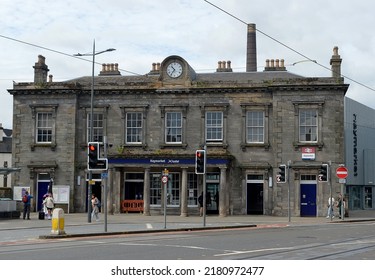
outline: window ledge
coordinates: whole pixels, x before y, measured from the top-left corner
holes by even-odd
[[[295,149],[296,150],[297,150],[301,147],[305,147],[307,146],[312,147],[316,147],[320,150],[322,150],[322,149],[324,145],[324,143],[322,142],[294,142],[293,145]]]
[[[169,143],[167,144],[165,143],[161,144],[160,143],[160,147],[161,149],[168,148],[179,148],[186,149],[188,145],[185,143],[175,143],[177,144]]]
[[[269,150],[270,146],[270,144],[268,143],[241,143],[241,149],[244,151],[246,151],[246,148],[264,148],[265,150]]]
[[[30,147],[31,151],[35,151],[35,148],[51,148],[52,151],[55,151],[57,145],[54,143],[34,143],[30,145]]]
[[[206,145],[208,147],[220,147],[226,149],[227,149],[229,145],[227,143],[217,142],[219,143],[213,142],[207,142]]]

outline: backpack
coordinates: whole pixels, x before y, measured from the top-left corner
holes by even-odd
[[[97,199],[97,204],[96,204],[98,208],[101,208],[101,203],[99,199]]]
[[[28,195],[24,195],[22,199],[23,204],[24,203],[27,203],[28,201]]]

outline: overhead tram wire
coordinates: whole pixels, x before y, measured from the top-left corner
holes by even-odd
[[[273,37],[260,30],[257,28],[254,29],[263,35],[274,41],[288,49],[296,53],[309,61],[314,63],[323,68],[331,72],[335,72],[332,69],[310,58],[302,53],[287,45]],[[210,2],[206,0],[203,0],[207,3],[218,9],[228,15],[239,21],[247,26],[249,24],[244,21],[225,10]],[[375,92],[375,89],[363,83],[349,77],[341,73],[341,76],[351,81],[368,89]]]
[[[92,60],[84,58],[85,57],[76,56],[69,54],[56,50],[31,43],[16,39],[6,36],[0,34],[0,37],[23,44],[38,48],[46,50],[50,52],[53,52],[61,55],[68,56],[73,58],[78,59],[92,63]],[[139,76],[144,76],[144,75],[130,71],[124,69],[120,69],[119,67],[119,70],[127,73]],[[103,64],[99,62],[95,62],[95,64],[101,65]]]

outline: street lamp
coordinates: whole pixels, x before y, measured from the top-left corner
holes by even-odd
[[[93,113],[94,91],[94,80],[95,74],[94,76],[95,64],[95,56],[106,52],[115,51],[115,49],[114,48],[110,48],[102,51],[96,52],[95,51],[95,39],[93,42],[93,50],[91,54],[90,53],[86,54],[84,54],[78,53],[73,55],[76,56],[92,56],[92,74],[91,91],[90,112],[90,128],[89,141],[87,142],[92,142],[94,141],[93,128]],[[91,199],[92,191],[91,186],[92,176],[92,172],[90,169],[89,174],[88,195],[87,199],[88,215],[88,222],[91,223]]]

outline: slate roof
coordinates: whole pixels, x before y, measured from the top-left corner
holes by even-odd
[[[10,129],[3,129],[4,135],[2,141],[0,141],[0,153],[11,153],[12,151],[12,137],[11,139],[12,134],[12,130]]]

